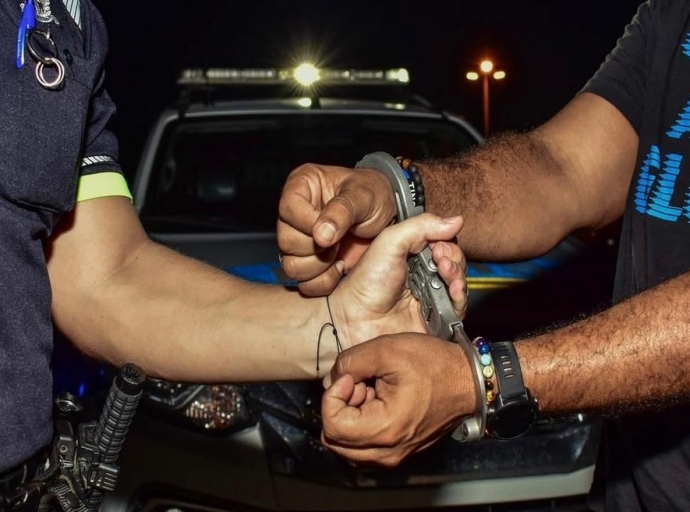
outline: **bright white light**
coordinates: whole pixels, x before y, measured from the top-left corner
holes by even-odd
[[[386,74],[386,79],[390,81],[397,81],[403,83],[409,83],[410,79],[409,72],[404,68],[399,68],[401,69],[389,70]]]
[[[307,97],[303,98],[298,99],[298,103],[301,107],[306,108],[310,108],[312,105],[312,99]]]
[[[487,60],[480,62],[480,68],[482,72],[487,73],[491,72],[492,71],[494,66],[492,62],[488,60]]]
[[[466,74],[466,78],[469,80],[470,80],[474,81],[479,79],[479,74],[475,72],[469,72]]]
[[[505,78],[506,77],[506,73],[503,71],[498,71],[494,73],[493,78],[497,80],[500,80]]]
[[[306,86],[310,86],[314,83],[319,80],[320,77],[318,69],[312,64],[305,63],[297,67],[294,72],[294,77],[301,85]]]

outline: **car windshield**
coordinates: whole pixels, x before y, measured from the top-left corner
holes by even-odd
[[[478,142],[462,125],[443,119],[408,115],[344,114],[327,113],[303,114],[239,115],[201,119],[185,118],[169,125],[164,134],[156,156],[141,216],[147,231],[157,233],[211,232],[275,232],[280,193],[290,171],[298,165],[308,162],[352,167],[363,155],[375,151],[383,151],[416,159],[447,156],[467,149]]]

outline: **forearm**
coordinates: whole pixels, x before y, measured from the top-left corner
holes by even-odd
[[[573,230],[588,227],[601,227],[615,220],[622,214],[637,152],[638,136],[624,116],[612,105],[598,96],[586,93],[579,95],[547,123],[527,134],[510,134],[495,138],[465,155],[420,165],[425,187],[428,210],[439,215],[464,215],[466,222],[459,240],[468,257],[478,259],[516,259],[537,256],[551,248]]]
[[[68,326],[67,335],[85,352],[114,363],[134,362],[142,366],[148,375],[183,381],[205,382],[315,378],[317,339],[321,326],[329,320],[325,299],[306,299],[282,287],[245,282],[216,269],[178,254],[148,240],[138,248],[134,256],[114,274],[85,293],[67,300],[79,300],[81,307],[57,308],[56,321],[59,326]],[[321,373],[328,371],[336,356],[335,344],[331,331],[325,330],[321,346]],[[89,322],[80,321],[64,316],[78,310]]]
[[[460,243],[468,256],[478,259],[507,259],[532,257],[548,251],[574,228],[572,197],[565,192],[572,187],[568,175],[560,163],[553,156],[549,147],[537,131],[523,134],[507,134],[496,137],[476,149],[452,158],[422,163],[420,167],[426,191],[428,211],[444,216],[462,214],[466,222],[460,237]]]
[[[566,327],[532,339],[518,342],[517,347],[527,386],[539,400],[541,409],[547,413],[587,410],[611,412],[615,414],[628,411],[663,406],[688,397],[684,391],[690,388],[690,315],[690,274],[685,274],[638,295],[600,314]]]

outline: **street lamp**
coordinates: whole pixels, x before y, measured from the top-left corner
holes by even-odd
[[[483,84],[483,103],[484,125],[484,134],[487,138],[489,134],[490,119],[489,116],[489,81],[491,77],[496,80],[501,80],[506,77],[506,73],[503,71],[494,71],[494,65],[492,61],[488,60],[483,60],[479,66],[479,72],[471,71],[466,74],[466,78],[471,81],[476,81],[482,78]]]

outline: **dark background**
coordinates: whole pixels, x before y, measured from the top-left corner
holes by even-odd
[[[481,130],[481,84],[465,80],[465,72],[476,68],[481,58],[489,57],[508,74],[506,80],[492,84],[492,129],[527,129],[549,118],[583,86],[609,52],[640,4],[640,0],[594,0],[565,2],[550,0],[425,1],[389,0],[225,0],[207,1],[95,0],[109,27],[111,49],[107,69],[107,86],[120,109],[113,128],[121,140],[121,159],[129,175],[134,172],[146,135],[159,112],[176,100],[175,78],[183,67],[289,67],[305,59],[329,67],[360,68],[382,68],[405,67],[411,71],[411,89],[448,109],[464,115]]]

